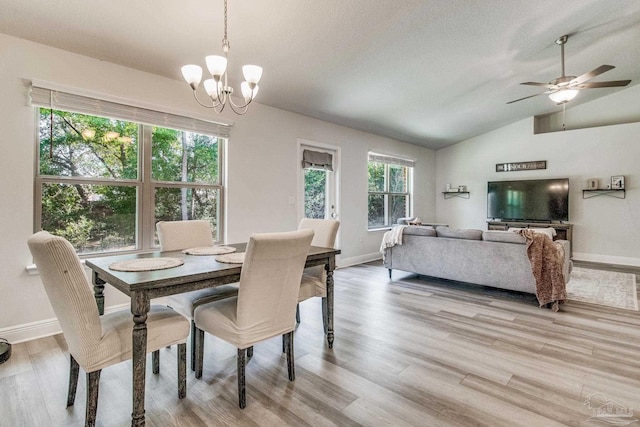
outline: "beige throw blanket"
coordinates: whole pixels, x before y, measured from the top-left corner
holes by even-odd
[[[392,229],[384,233],[383,238],[381,244],[380,251],[383,256],[383,261],[385,256],[385,249],[397,245],[402,245],[402,238],[404,229],[408,226],[404,225],[394,225]]]
[[[536,295],[540,305],[543,306],[549,303],[553,303],[552,307],[554,311],[558,311],[559,305],[564,303],[566,299],[566,288],[563,273],[563,268],[565,257],[563,247],[559,244],[552,241],[547,235],[526,229],[521,229],[516,232],[526,238],[527,252],[531,266],[532,272],[536,282]]]

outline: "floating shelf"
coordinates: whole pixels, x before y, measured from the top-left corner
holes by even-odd
[[[454,197],[461,197],[467,199],[471,198],[470,197],[470,192],[466,191],[462,192],[459,191],[455,192],[449,192],[445,191],[444,193],[443,191],[444,198],[446,199]]]
[[[625,199],[626,195],[626,189],[593,189],[591,190],[583,190],[583,199],[588,199],[593,197],[602,196],[607,196],[620,199]]]

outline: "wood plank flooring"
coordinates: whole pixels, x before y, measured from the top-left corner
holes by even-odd
[[[533,296],[444,281],[394,271],[392,282],[378,262],[336,270],[335,347],[329,350],[323,337],[319,298],[301,304],[302,321],[295,335],[296,382],[288,382],[286,363],[279,338],[255,346],[255,354],[247,368],[247,409],[241,410],[237,407],[235,349],[222,341],[206,336],[203,379],[196,380],[189,369],[187,399],[177,399],[176,348],[161,350],[161,373],[153,376],[148,362],[146,412],[148,426],[561,426],[585,426],[598,424],[589,420],[594,411],[584,402],[591,397],[592,408],[608,399],[634,412],[634,419],[640,419],[640,313],[570,301],[558,313],[538,307]],[[68,363],[65,339],[60,335],[14,345],[12,358],[0,367],[0,426],[82,426],[85,406],[84,373],[79,382],[76,405],[65,409]],[[102,371],[97,426],[129,426],[131,406],[131,363],[122,363]]]

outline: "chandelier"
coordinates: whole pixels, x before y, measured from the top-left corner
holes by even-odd
[[[186,65],[181,68],[183,77],[192,89],[194,97],[201,106],[212,109],[217,113],[221,113],[228,103],[233,111],[237,114],[242,115],[246,113],[248,106],[253,100],[257,94],[259,89],[258,83],[262,75],[262,68],[256,65],[244,65],[242,69],[245,81],[241,85],[241,90],[244,100],[244,105],[237,105],[232,101],[233,88],[228,85],[226,69],[227,65],[227,58],[230,46],[227,36],[227,0],[224,0],[224,36],[222,40],[222,45],[224,56],[210,55],[204,58],[211,78],[204,80],[203,86],[212,103],[204,103],[198,98],[197,90],[202,79],[203,69],[197,65]]]

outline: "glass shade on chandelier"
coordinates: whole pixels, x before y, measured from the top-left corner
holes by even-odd
[[[563,104],[568,102],[575,98],[579,91],[580,90],[574,89],[561,89],[548,95],[550,99],[557,104]]]
[[[198,98],[197,90],[203,77],[203,68],[193,64],[182,66],[182,76],[192,89],[196,101],[204,107],[213,109],[220,114],[228,103],[234,112],[241,115],[246,113],[248,106],[255,98],[259,89],[258,84],[262,76],[262,68],[256,65],[244,65],[242,69],[244,78],[240,88],[244,101],[244,105],[237,105],[232,101],[233,88],[228,85],[226,68],[228,61],[227,57],[230,47],[227,37],[227,1],[224,0],[224,36],[222,42],[224,56],[216,55],[205,56],[205,62],[210,77],[203,81],[205,91],[211,100],[210,104],[204,103]]]

